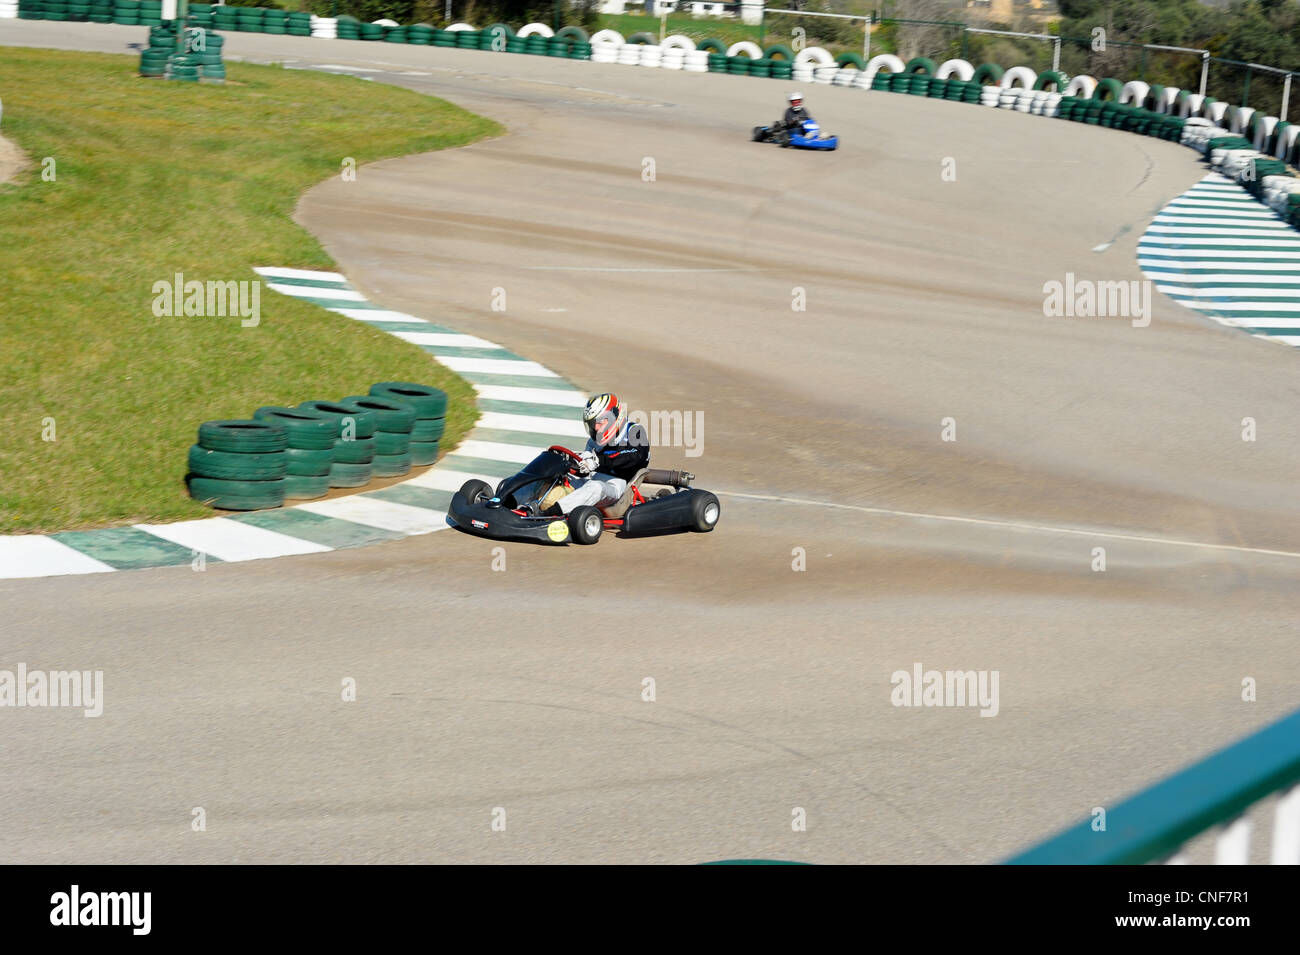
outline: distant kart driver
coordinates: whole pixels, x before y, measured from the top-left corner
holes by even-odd
[[[566,515],[579,506],[590,505],[601,507],[611,506],[623,496],[631,479],[649,463],[649,446],[647,434],[642,426],[629,421],[627,409],[615,395],[607,393],[590,397],[582,417],[590,438],[581,454],[578,469],[580,482],[575,484],[572,490],[558,501],[559,510]]]
[[[783,117],[783,127],[787,130],[799,129],[803,122],[812,120],[811,115],[804,109],[802,93],[796,91],[789,94],[788,99],[789,105]]]

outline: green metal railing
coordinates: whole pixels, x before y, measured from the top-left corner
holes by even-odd
[[[1005,864],[1140,864],[1167,859],[1189,840],[1211,828],[1237,819],[1249,806],[1266,797],[1300,784],[1300,711],[1296,712],[1133,796],[1106,812],[1106,829],[1096,832],[1090,818],[1007,860]],[[1282,806],[1274,836],[1274,862],[1300,860],[1300,797],[1294,796]]]

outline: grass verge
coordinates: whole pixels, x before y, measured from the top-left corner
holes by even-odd
[[[180,272],[199,281],[255,281],[254,264],[328,269],[333,265],[314,238],[289,219],[299,195],[314,183],[339,174],[344,156],[358,163],[461,145],[502,132],[497,124],[430,97],[353,78],[230,63],[226,87],[138,79],[135,58],[0,47],[5,135],[26,151],[33,163],[15,184],[0,186],[0,404],[0,534],[203,517],[212,512],[188,498],[183,487],[187,449],[201,420],[248,417],[259,406],[362,393],[376,380],[415,380],[443,387],[451,399],[443,446],[457,443],[476,418],[471,388],[420,350],[378,330],[263,289],[260,325],[242,328],[240,318],[154,317],[152,284]]]

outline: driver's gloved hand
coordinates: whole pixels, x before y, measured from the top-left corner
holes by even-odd
[[[598,468],[599,462],[597,456],[592,451],[583,451],[580,455],[580,459],[578,463],[578,471],[585,477],[594,473]]]

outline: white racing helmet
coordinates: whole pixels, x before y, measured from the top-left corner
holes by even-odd
[[[628,413],[614,394],[607,393],[591,397],[584,410],[583,421],[589,435],[598,446],[603,447],[619,435],[627,421]]]

